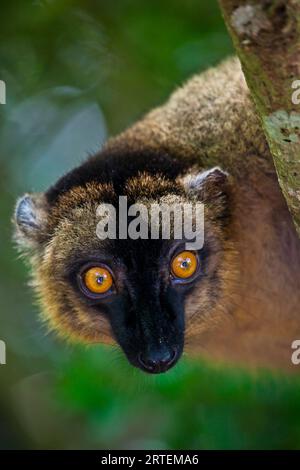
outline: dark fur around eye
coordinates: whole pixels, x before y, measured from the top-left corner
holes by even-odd
[[[89,306],[103,305],[112,303],[116,297],[124,294],[116,291],[115,278],[122,262],[115,259],[109,256],[96,256],[91,253],[91,257],[75,257],[68,260],[62,278],[72,286],[76,294],[80,297],[83,302]],[[104,294],[93,294],[87,291],[83,284],[82,277],[83,273],[89,268],[95,266],[102,266],[108,269],[113,276],[114,282],[112,289]],[[173,279],[170,272],[170,285],[173,289],[177,290],[183,295],[188,293],[197,285],[201,282],[201,279],[207,275],[207,265],[211,250],[207,242],[201,250],[197,251],[198,267],[192,278],[184,280]],[[174,246],[163,251],[163,261],[165,258],[166,269],[170,271],[170,265],[172,258],[185,249],[185,245],[181,243]],[[167,283],[165,287],[167,288]]]
[[[115,286],[114,283],[112,287],[107,293],[101,294],[94,294],[87,289],[84,285],[82,276],[88,269],[97,266],[101,266],[108,270],[111,274],[114,282],[115,278],[114,271],[111,265],[111,260],[105,259],[105,260],[94,257],[89,259],[86,258],[82,259],[79,258],[69,259],[64,272],[62,275],[63,280],[71,285],[76,293],[81,297],[83,301],[89,305],[97,304],[100,302],[105,302],[109,301],[110,296],[115,293]]]

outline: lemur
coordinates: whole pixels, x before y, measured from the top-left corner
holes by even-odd
[[[108,141],[101,150],[61,178],[44,193],[27,194],[18,200],[15,212],[15,236],[21,251],[27,255],[32,268],[33,285],[49,326],[65,338],[90,343],[118,343],[131,364],[149,373],[165,372],[177,363],[184,350],[216,362],[289,369],[294,367],[291,363],[291,343],[300,336],[300,243],[279,186],[271,155],[237,58],[229,58],[218,66],[192,78],[182,87],[176,90],[165,104],[153,110],[126,131]],[[186,251],[182,240],[148,239],[128,239],[100,240],[96,235],[96,211],[100,202],[116,205],[120,195],[127,196],[129,203],[177,198],[182,201],[203,202],[205,217],[204,244],[200,250]]]

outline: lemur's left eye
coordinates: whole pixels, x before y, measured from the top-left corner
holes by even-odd
[[[198,263],[198,259],[195,253],[188,251],[183,251],[175,256],[172,260],[171,265],[171,271],[173,275],[177,278],[185,280],[193,276],[197,269]]]
[[[87,289],[88,293],[97,294],[101,295],[107,293],[111,288],[113,283],[113,279],[111,274],[109,270],[104,267],[100,266],[89,267],[82,275],[81,278],[85,288]]]

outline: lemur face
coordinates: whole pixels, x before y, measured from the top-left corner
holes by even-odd
[[[217,168],[207,172],[183,177],[169,178],[167,174],[140,172],[116,182],[107,178],[108,183],[91,179],[77,184],[63,184],[61,191],[55,187],[47,194],[25,196],[19,201],[16,211],[17,237],[22,246],[30,250],[31,255],[34,285],[42,306],[42,310],[51,327],[64,336],[86,342],[117,342],[132,365],[150,373],[164,372],[176,364],[182,354],[185,342],[193,332],[193,315],[203,315],[203,325],[209,316],[213,319],[214,312],[222,296],[227,253],[231,252],[226,233],[228,186],[227,176]],[[127,196],[128,204],[173,201],[189,202],[202,201],[205,207],[205,222],[204,245],[200,250],[185,250],[185,239],[119,239],[100,239],[97,235],[97,209],[101,203],[112,204],[118,213],[119,195]]]

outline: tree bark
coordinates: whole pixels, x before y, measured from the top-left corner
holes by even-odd
[[[262,124],[274,161],[280,185],[295,223],[299,236],[300,234],[300,0],[219,0],[224,19],[241,62],[248,86],[257,108]]]

